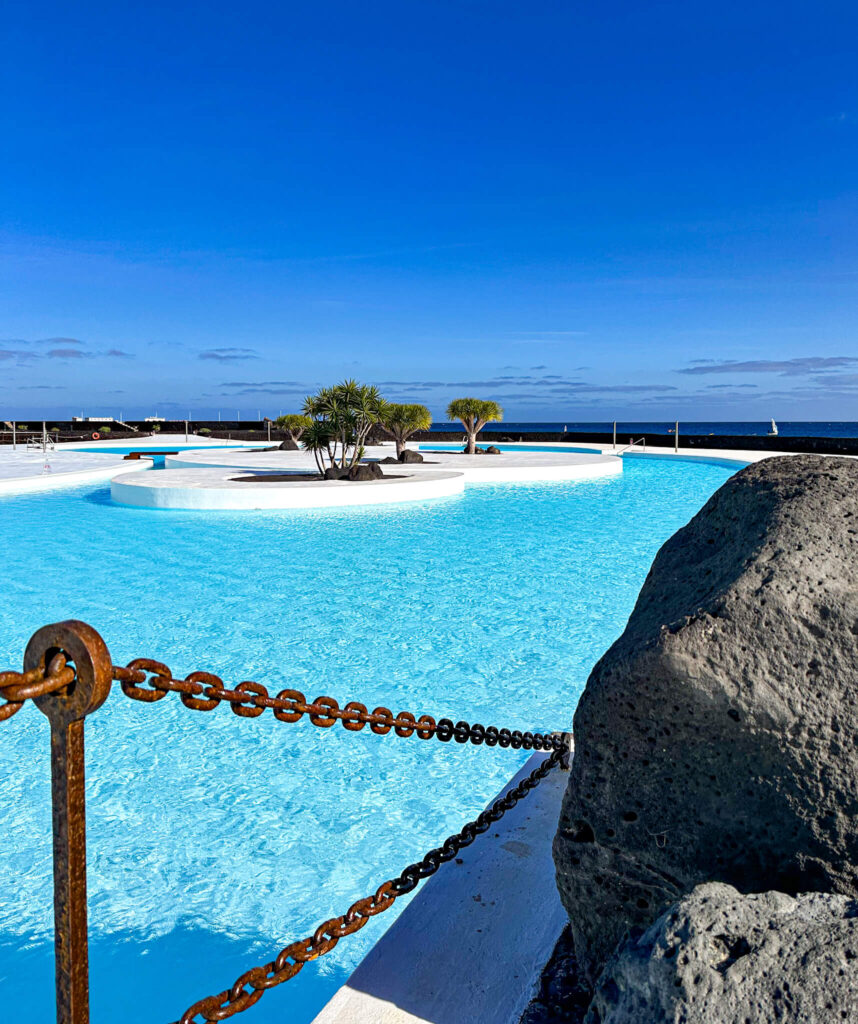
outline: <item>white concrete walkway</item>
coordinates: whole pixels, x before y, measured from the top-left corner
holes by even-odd
[[[32,492],[82,484],[106,481],[121,473],[130,473],[151,468],[152,460],[125,461],[122,452],[129,449],[158,451],[174,449],[185,444],[184,434],[165,434],[154,437],[131,438],[62,444],[46,451],[27,449],[26,444],[0,446],[0,495]],[[228,442],[190,435],[188,443],[195,446],[206,447],[222,445]],[[91,449],[119,449],[116,454]],[[244,445],[236,443],[236,450]]]
[[[118,473],[149,469],[152,464],[151,459],[133,462],[123,461],[122,455],[87,453],[60,449],[46,453],[21,450],[13,451],[10,446],[3,446],[0,450],[0,494],[23,493],[109,480]]]

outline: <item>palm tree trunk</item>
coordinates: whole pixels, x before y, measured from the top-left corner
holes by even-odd
[[[471,455],[475,455],[477,430],[476,428],[474,419],[469,417],[467,420],[462,420],[467,434],[467,454]]]

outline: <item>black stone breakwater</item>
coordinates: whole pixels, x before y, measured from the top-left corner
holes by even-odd
[[[679,434],[679,450],[698,449],[755,450],[817,454],[858,455],[858,438],[715,435],[685,435]],[[479,443],[529,442],[534,443],[555,443],[560,442],[578,445],[590,443],[612,444],[612,433],[531,432],[506,434],[500,431],[480,434]],[[411,439],[420,443],[439,442],[460,442],[464,436],[461,431],[428,431],[415,434]],[[673,434],[646,434],[646,446],[674,448],[675,439]],[[632,440],[639,441],[642,435],[617,432],[617,447],[628,445]]]

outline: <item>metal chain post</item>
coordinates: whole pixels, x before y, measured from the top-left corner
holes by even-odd
[[[36,705],[49,719],[51,730],[51,762],[53,841],[55,954],[56,1024],[88,1024],[89,1018],[84,729],[84,718],[103,704],[110,692],[112,677],[110,655],[104,642],[96,631],[82,622],[66,621],[39,629],[28,643],[24,658],[24,672],[59,673],[73,663],[73,677],[63,688],[35,698]]]

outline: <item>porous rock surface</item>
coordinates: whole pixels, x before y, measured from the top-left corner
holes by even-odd
[[[793,898],[777,891],[744,896],[728,885],[713,883],[699,886],[654,922],[641,936],[624,942],[609,962],[599,981],[584,1024],[675,1024],[767,1024],[776,1020],[785,1024],[824,1024],[858,1020],[858,901],[843,896],[813,893]]]
[[[624,633],[595,666],[574,716],[575,753],[554,848],[558,887],[570,917],[578,962],[591,981],[628,928],[646,927],[668,906],[702,882],[722,880],[747,893],[776,889],[789,894],[813,890],[858,895],[858,749],[858,460],[798,456],[773,458],[745,468],[722,486],[690,523],[667,541],[656,557]]]

